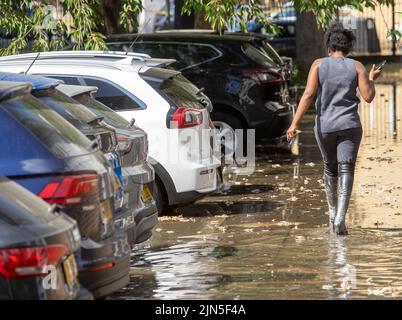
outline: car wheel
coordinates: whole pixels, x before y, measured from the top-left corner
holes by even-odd
[[[212,118],[215,128],[219,130],[219,134],[221,141],[221,150],[225,157],[233,157],[237,146],[237,143],[235,137],[235,129],[243,129],[243,125],[241,121],[237,118],[231,115],[226,113],[217,112],[212,114]]]
[[[154,198],[158,212],[158,215],[162,215],[163,212],[165,208],[165,200],[166,202],[163,186],[162,188],[162,183],[160,182],[158,178],[157,177],[152,185],[152,194]]]

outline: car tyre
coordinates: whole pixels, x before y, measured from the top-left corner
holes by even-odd
[[[158,212],[158,214],[160,217],[163,213],[165,209],[166,205],[166,198],[163,186],[162,187],[162,182],[157,177],[152,185],[152,194],[154,198]]]
[[[240,119],[228,113],[224,112],[213,112],[211,116],[215,127],[219,130],[221,135],[229,139],[226,141],[222,141],[222,153],[226,156],[235,156],[236,144],[235,137],[234,135],[235,129],[244,129],[243,125]],[[245,146],[246,138],[247,137],[243,136],[243,147]]]

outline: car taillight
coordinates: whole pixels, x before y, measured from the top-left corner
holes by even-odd
[[[68,205],[77,204],[81,203],[83,199],[87,196],[94,195],[98,195],[99,191],[98,178],[96,174],[88,174],[84,175],[80,175],[63,177],[58,181],[53,181],[46,185],[43,190],[39,193],[39,197],[51,204]]]
[[[51,265],[56,266],[60,261],[68,252],[68,248],[63,245],[52,245],[44,247],[13,248],[11,249],[0,249],[0,275],[7,279],[24,277],[45,275],[49,272],[47,266]]]
[[[198,110],[186,107],[178,107],[174,113],[172,117],[173,124],[173,128],[186,128],[202,124],[203,122],[203,117],[202,113]]]
[[[242,74],[251,78],[256,81],[256,82],[261,84],[268,83],[275,83],[280,82],[283,80],[281,75],[275,72],[268,70],[261,70],[255,69],[253,70],[242,70]]]
[[[124,156],[124,154],[128,154],[130,152],[133,145],[133,143],[131,139],[127,136],[126,135],[118,134],[117,136],[118,144],[118,148],[117,146],[118,151],[122,153]]]

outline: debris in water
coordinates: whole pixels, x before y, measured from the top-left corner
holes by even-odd
[[[387,286],[389,287],[385,287],[378,289],[368,289],[368,295],[383,296],[388,296],[395,297],[399,296],[402,292],[402,287],[397,287]]]
[[[184,222],[194,222],[196,221],[195,218],[185,218],[181,215],[177,216],[164,216],[158,217],[158,220],[161,221],[167,221]]]
[[[248,228],[260,228],[264,227],[281,226],[296,226],[304,223],[299,222],[296,222],[280,221],[274,221],[270,222],[259,222],[253,223],[237,224],[229,225],[229,227]]]
[[[384,225],[384,223],[382,222],[377,221],[377,222],[374,223],[374,224],[377,228],[382,225]]]
[[[331,285],[323,285],[322,288],[324,290],[331,290],[335,288]]]

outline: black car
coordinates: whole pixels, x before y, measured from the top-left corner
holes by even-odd
[[[108,38],[107,43],[110,49],[123,51],[128,50],[148,54],[154,57],[177,59],[172,67],[180,71],[199,88],[205,88],[205,93],[212,101],[214,108],[211,116],[215,124],[219,128],[229,127],[239,129],[256,129],[256,136],[273,138],[283,135],[292,120],[293,114],[293,106],[289,102],[287,87],[287,82],[289,74],[286,64],[269,44],[267,38],[261,35],[230,33],[219,35],[210,31],[202,32],[182,31],[178,32],[171,31],[146,34],[136,34],[114,35]]]
[[[60,205],[67,214],[76,220],[82,237],[80,254],[77,260],[80,282],[92,292],[95,298],[106,296],[119,289],[128,283],[129,259],[129,249],[126,232],[119,230],[115,230],[113,222],[114,193],[111,178],[112,169],[101,152],[93,148],[93,143],[55,111],[30,94],[32,86],[28,84],[0,81],[0,148],[2,152],[0,163],[0,175],[8,177],[51,204]]]
[[[36,196],[16,183],[0,175],[0,300],[28,299],[33,300],[76,299],[84,297],[80,292],[80,286],[76,261],[74,256],[80,248],[80,234],[75,221],[61,212],[57,206],[52,207]],[[91,298],[90,293],[83,291],[87,298]]]

